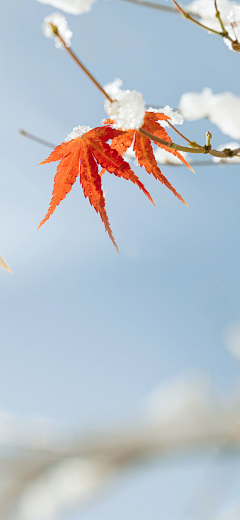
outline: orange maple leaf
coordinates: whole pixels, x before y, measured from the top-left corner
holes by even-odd
[[[129,130],[120,135],[113,138],[111,148],[117,150],[121,155],[125,153],[132,143],[134,143],[133,147],[140,166],[145,168],[148,173],[151,174],[174,193],[174,194],[181,202],[187,206],[187,204],[181,196],[175,189],[161,172],[154,155],[151,140],[143,135],[137,130]],[[171,139],[164,128],[157,122],[160,120],[167,120],[171,118],[162,113],[148,112],[146,110],[142,128],[146,130],[150,133],[170,143]],[[189,168],[193,171],[191,167],[180,153],[176,150],[168,147],[153,140],[155,144],[176,156]],[[107,119],[104,124],[113,124],[115,121]]]
[[[80,173],[80,182],[83,188],[84,195],[100,216],[105,226],[104,227],[118,252],[118,248],[112,233],[105,207],[105,198],[102,190],[101,177],[98,171],[98,163],[105,170],[117,176],[130,180],[140,188],[148,197],[153,202],[150,195],[138,178],[131,169],[129,165],[122,157],[117,150],[110,147],[107,143],[108,140],[122,136],[125,132],[111,128],[110,126],[96,128],[76,138],[57,146],[47,159],[39,164],[44,164],[60,160],[54,180],[54,185],[52,197],[48,212],[39,225],[38,229],[42,226],[69,192]]]

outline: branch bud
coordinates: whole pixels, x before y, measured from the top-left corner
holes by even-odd
[[[51,24],[52,32],[56,35],[58,35],[58,29],[56,25]]]
[[[207,147],[211,146],[210,140],[211,142],[212,134],[209,132],[206,133],[206,139],[207,137],[206,141],[206,145]]]
[[[232,43],[232,47],[233,51],[240,52],[240,43],[237,41],[236,41]]]

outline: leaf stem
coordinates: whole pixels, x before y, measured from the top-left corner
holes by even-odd
[[[194,147],[201,148],[202,148],[202,146],[197,144],[198,143],[196,143],[192,141],[191,141],[186,137],[170,123],[168,119],[167,122],[169,125],[176,133],[190,144],[190,146],[193,146],[194,143]]]
[[[77,64],[85,73],[89,78],[101,92],[104,96],[106,98],[111,102],[113,101],[107,93],[100,84],[88,70],[83,64],[72,50],[68,47],[67,46],[64,40],[61,36],[58,31],[57,26],[56,26],[52,24],[51,23],[54,34],[56,34],[64,46],[66,50],[74,60]]]

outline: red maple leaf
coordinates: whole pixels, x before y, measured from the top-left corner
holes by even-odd
[[[117,176],[130,180],[140,188],[148,197],[153,202],[150,195],[138,178],[131,169],[129,165],[122,157],[117,150],[110,147],[107,143],[108,140],[122,136],[125,132],[107,126],[93,129],[79,137],[63,143],[55,148],[48,158],[39,164],[44,164],[60,160],[54,180],[54,185],[52,197],[48,212],[39,225],[38,229],[43,225],[71,189],[80,172],[80,182],[83,188],[84,195],[100,216],[105,226],[107,232],[118,252],[118,248],[112,233],[105,207],[105,200],[101,183],[101,177],[98,171],[98,163],[105,170]]]
[[[183,198],[180,195],[161,172],[154,155],[151,140],[143,135],[137,130],[130,130],[120,135],[115,137],[112,141],[111,147],[120,153],[121,155],[125,153],[129,147],[133,143],[133,149],[138,160],[139,165],[145,168],[148,173],[151,174],[175,194],[174,195],[184,204],[187,205]],[[157,122],[160,120],[167,120],[171,118],[161,113],[149,112],[145,112],[144,122],[143,123],[142,128],[146,130],[150,133],[170,143],[171,139],[164,128]],[[153,140],[155,144],[176,156],[189,168],[193,171],[191,167],[180,153],[176,150],[168,147]],[[114,124],[113,120],[107,119],[104,124]]]

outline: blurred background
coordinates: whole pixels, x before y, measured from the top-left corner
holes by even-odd
[[[79,181],[43,227],[37,232],[38,225],[45,215],[50,202],[56,164],[38,166],[49,154],[49,149],[18,134],[20,128],[58,145],[76,125],[98,126],[105,115],[102,96],[63,50],[55,49],[53,41],[43,37],[41,27],[44,17],[55,10],[34,0],[1,0],[1,100],[0,253],[14,271],[12,275],[1,269],[0,357],[0,518],[24,520],[158,520],[239,520],[240,462],[239,440],[240,272],[239,262],[240,246],[239,165],[197,167],[195,175],[185,167],[162,166],[162,172],[189,204],[186,208],[163,186],[139,167],[131,166],[154,198],[155,206],[134,186],[107,173],[103,178],[107,213],[121,255],[116,253],[100,219],[83,195]],[[239,95],[239,54],[229,51],[220,38],[203,31],[178,15],[154,10],[119,0],[97,0],[89,14],[66,16],[73,33],[72,48],[103,85],[117,77],[123,79],[123,87],[140,91],[148,105],[178,107],[181,96],[188,91],[200,92],[206,86],[216,94],[226,91]],[[208,119],[186,123],[179,129],[191,139],[204,144],[206,131],[213,133],[213,147],[229,141]]]

